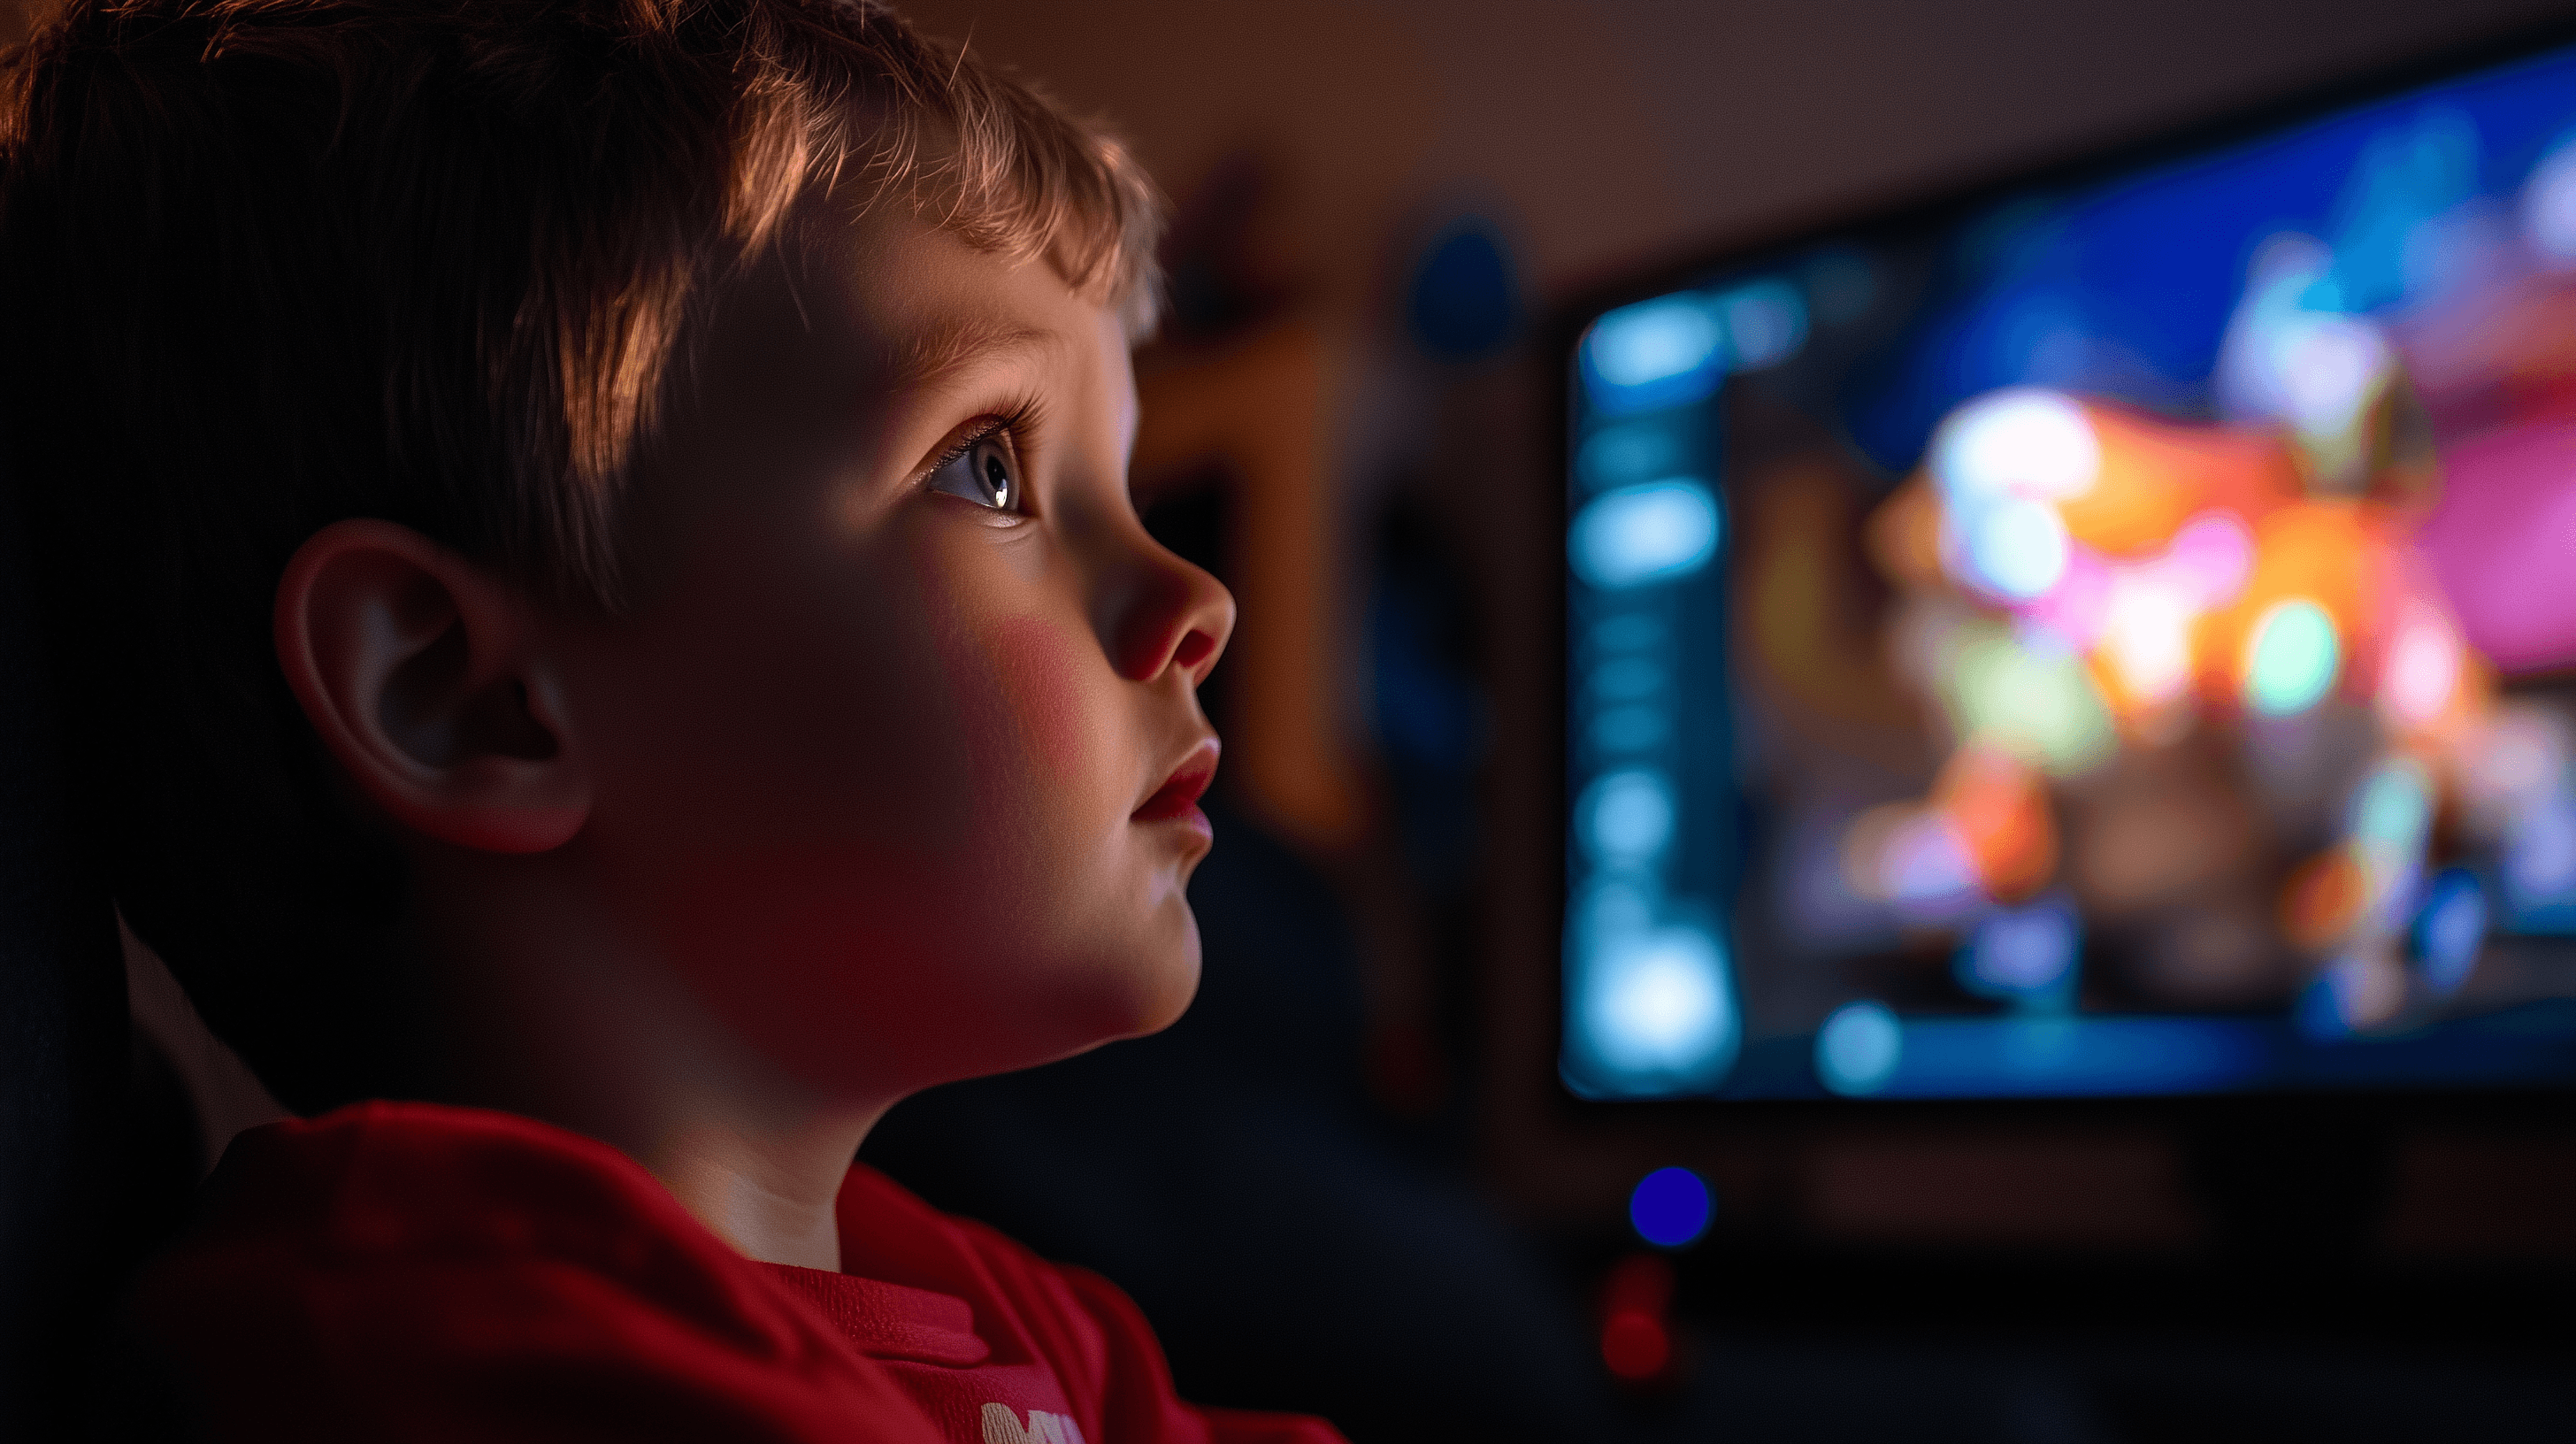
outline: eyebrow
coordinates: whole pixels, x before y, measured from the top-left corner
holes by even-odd
[[[1059,349],[1064,339],[1055,331],[1015,325],[987,318],[948,318],[899,338],[890,349],[886,380],[892,389],[917,389],[936,385],[969,365],[999,354]]]

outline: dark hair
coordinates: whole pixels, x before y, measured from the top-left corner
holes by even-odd
[[[1158,202],[1125,152],[969,57],[924,39],[869,0],[76,0],[9,59],[0,105],[0,308],[9,350],[5,449],[28,513],[98,854],[127,922],[167,960],[204,1016],[288,1106],[307,1112],[409,1086],[408,983],[390,945],[402,913],[403,872],[391,842],[359,819],[275,664],[269,622],[276,580],[298,544],[330,521],[363,514],[405,523],[547,596],[615,611],[637,579],[623,546],[629,463],[712,285],[772,245],[794,200],[821,185],[899,200],[981,248],[1047,262],[1076,290],[1145,317]]]

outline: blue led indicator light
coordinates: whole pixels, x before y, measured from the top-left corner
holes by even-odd
[[[1676,1166],[1653,1170],[1636,1185],[1630,1200],[1630,1218],[1639,1236],[1649,1243],[1664,1248],[1680,1248],[1697,1240],[1706,1230],[1714,1208],[1711,1193],[1702,1179],[1689,1169]]]

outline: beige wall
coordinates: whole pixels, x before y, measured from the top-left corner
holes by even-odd
[[[1291,157],[1314,190],[1312,233],[1365,265],[1390,223],[1423,199],[1482,198],[1519,230],[1531,272],[1548,291],[1695,249],[1730,234],[2128,137],[2406,56],[2576,11],[2563,0],[1913,0],[1737,1],[1319,0],[1293,5],[1232,0],[913,0],[904,7],[924,28],[970,42],[1124,129],[1166,185],[1182,190],[1223,151],[1258,137]]]

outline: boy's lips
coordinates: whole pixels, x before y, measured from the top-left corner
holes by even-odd
[[[1218,764],[1219,746],[1212,737],[1199,743],[1131,815],[1132,821],[1155,822],[1199,815],[1196,804],[1212,782]]]

